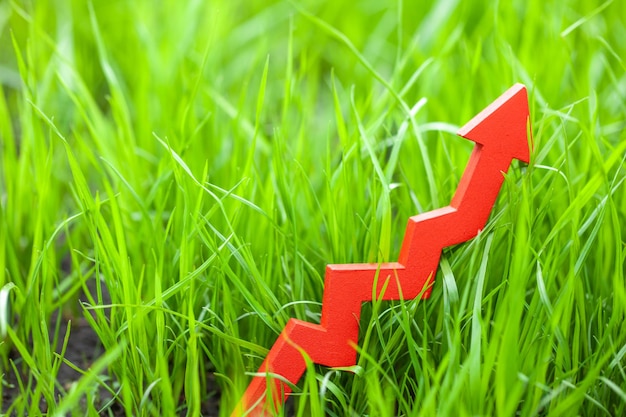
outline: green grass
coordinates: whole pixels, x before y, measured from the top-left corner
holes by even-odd
[[[408,216],[449,204],[473,145],[453,133],[516,81],[528,85],[535,150],[530,165],[513,164],[486,229],[473,241],[445,250],[431,299],[364,306],[358,365],[348,370],[312,367],[297,389],[293,406],[295,415],[363,416],[493,416],[625,415],[626,411],[626,198],[626,26],[626,2],[544,1],[493,2],[445,0],[430,2],[278,2],[78,1],[0,1],[0,375],[20,371],[19,397],[1,407],[19,415],[40,416],[40,401],[47,403],[47,416],[108,414],[99,396],[107,390],[128,416],[200,415],[201,405],[216,392],[207,382],[212,373],[220,390],[220,414],[227,417],[289,317],[318,321],[325,264],[396,260]],[[69,388],[55,381],[64,355],[48,337],[67,339],[49,320],[55,312],[89,321],[106,352]]]

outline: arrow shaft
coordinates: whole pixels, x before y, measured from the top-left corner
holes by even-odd
[[[411,217],[405,233],[399,262],[380,264],[357,264],[327,265],[321,323],[316,325],[292,319],[281,334],[262,365],[260,371],[279,375],[293,384],[297,383],[307,367],[302,352],[324,351],[326,355],[309,358],[315,363],[331,367],[344,367],[356,364],[356,351],[352,345],[357,345],[361,304],[372,300],[374,296],[384,300],[410,299],[420,296],[427,298],[430,294],[429,284],[433,282],[442,249],[448,246],[463,242],[472,238],[484,227],[504,179],[503,174],[512,160],[492,155],[482,145],[476,145],[450,206]],[[256,376],[244,396],[250,405],[255,399],[261,407],[268,388],[267,376]],[[291,391],[290,386],[275,378],[270,378],[273,411],[277,410],[283,400]],[[312,342],[316,349],[310,349]]]

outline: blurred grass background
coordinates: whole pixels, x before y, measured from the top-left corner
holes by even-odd
[[[624,159],[626,154],[626,2],[532,1],[493,2],[446,0],[423,2],[155,1],[0,1],[0,351],[2,410],[17,415],[51,415],[207,415],[209,401],[219,398],[219,414],[228,416],[288,317],[318,321],[325,263],[395,261],[408,216],[449,204],[473,144],[454,136],[454,131],[517,81],[529,88],[535,152],[529,165],[513,165],[487,228],[474,241],[445,250],[431,299],[366,306],[359,364],[349,372],[318,367],[299,387],[290,410],[296,415],[622,415],[626,409],[626,332]],[[73,365],[83,377],[64,385],[56,378],[73,339],[51,318],[60,316],[87,322],[106,352],[90,368]]]

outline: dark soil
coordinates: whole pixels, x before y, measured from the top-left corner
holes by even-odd
[[[64,357],[80,369],[87,369],[103,354],[104,350],[96,334],[84,318],[70,320],[64,317],[59,317],[62,322],[58,323],[59,315],[54,315],[50,328],[51,332],[59,325],[59,339],[55,352],[60,353],[62,349],[63,338],[66,333],[68,325],[71,325],[69,340]],[[1,369],[0,374],[2,378],[2,404],[0,415],[4,416],[8,409],[19,395],[20,390],[18,380],[27,385],[29,379],[28,368],[23,365],[22,360],[17,351],[12,351],[10,357],[19,372],[16,376],[13,369]],[[111,401],[112,394],[102,387],[99,391],[99,398],[96,405],[98,409],[102,409],[102,415],[117,417],[126,415],[122,406],[115,401]],[[63,362],[56,377],[60,386],[67,391],[82,375]],[[212,417],[219,415],[219,399],[217,394],[209,397],[202,405],[201,412],[203,416]],[[208,374],[207,379],[208,391],[214,393],[220,393],[212,374]],[[48,406],[42,396],[39,406],[42,413],[47,412]],[[182,410],[180,415],[185,417],[186,411]],[[62,392],[55,392],[55,397],[60,396]],[[53,335],[49,337],[52,344]],[[11,416],[17,416],[14,412]]]
[[[59,326],[55,352],[60,354],[62,350],[63,340],[70,325],[70,333],[64,357],[68,361],[80,369],[87,370],[104,352],[104,348],[95,332],[83,317],[76,317],[76,314],[62,314],[54,313],[49,324],[49,340],[52,345],[57,325]],[[7,370],[0,362],[0,391],[2,395],[0,403],[0,417],[5,417],[6,413],[20,393],[20,380],[24,387],[28,387],[29,377],[32,382],[30,391],[34,390],[36,382],[17,351],[13,350],[9,356],[17,371],[18,375],[10,365]],[[213,373],[207,372],[206,381],[208,395],[201,406],[201,415],[207,417],[215,417],[219,415],[219,388],[215,381]],[[101,415],[112,417],[127,416],[121,404],[113,399],[113,395],[106,388],[100,388],[97,393],[96,408],[102,410]],[[75,383],[80,379],[81,374],[62,362],[57,375],[58,386],[62,387],[62,391],[55,389],[55,395],[57,399]],[[71,273],[71,263],[69,258],[63,258],[60,267],[66,273]],[[103,285],[102,290],[103,303],[107,304],[111,303],[107,289]],[[48,408],[43,396],[38,406],[42,413],[46,413]],[[92,294],[96,292],[95,282],[91,279],[87,284],[88,289]],[[180,416],[186,416],[187,410],[181,407]],[[83,292],[79,298],[86,299]],[[184,405],[184,398],[181,398],[180,404]],[[17,415],[13,412],[11,416],[6,417]]]
[[[67,327],[71,324],[70,335],[64,357],[69,361],[81,369],[87,369],[104,352],[97,336],[84,319],[80,319],[71,321],[62,317],[59,324],[59,315],[54,314],[50,328],[51,332],[59,325],[59,339],[54,352],[60,353],[62,349],[63,338],[67,331]],[[15,364],[18,371],[17,376],[12,368],[3,370],[4,385],[2,391],[2,413],[6,412],[20,392],[18,379],[25,385],[28,380],[28,369],[23,366],[22,360],[18,352],[12,350],[10,357]],[[62,362],[57,377],[57,381],[64,390],[68,390],[72,384],[80,379],[81,374],[76,371],[66,364]],[[47,405],[42,397],[39,408],[43,412],[47,412]],[[53,343],[53,337],[51,333],[49,342]],[[60,396],[61,392],[55,392],[55,396]]]

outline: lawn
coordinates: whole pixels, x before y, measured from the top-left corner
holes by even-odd
[[[473,146],[454,132],[517,81],[528,87],[534,150],[529,164],[513,163],[487,225],[474,240],[444,249],[431,298],[363,305],[357,366],[335,369],[311,365],[283,413],[300,416],[617,416],[626,414],[626,2],[523,0],[504,2],[442,0],[421,2],[195,1],[4,0],[0,6],[0,414],[23,416],[229,416],[276,338],[290,317],[319,323],[325,264],[396,261],[409,216],[449,205]]]

